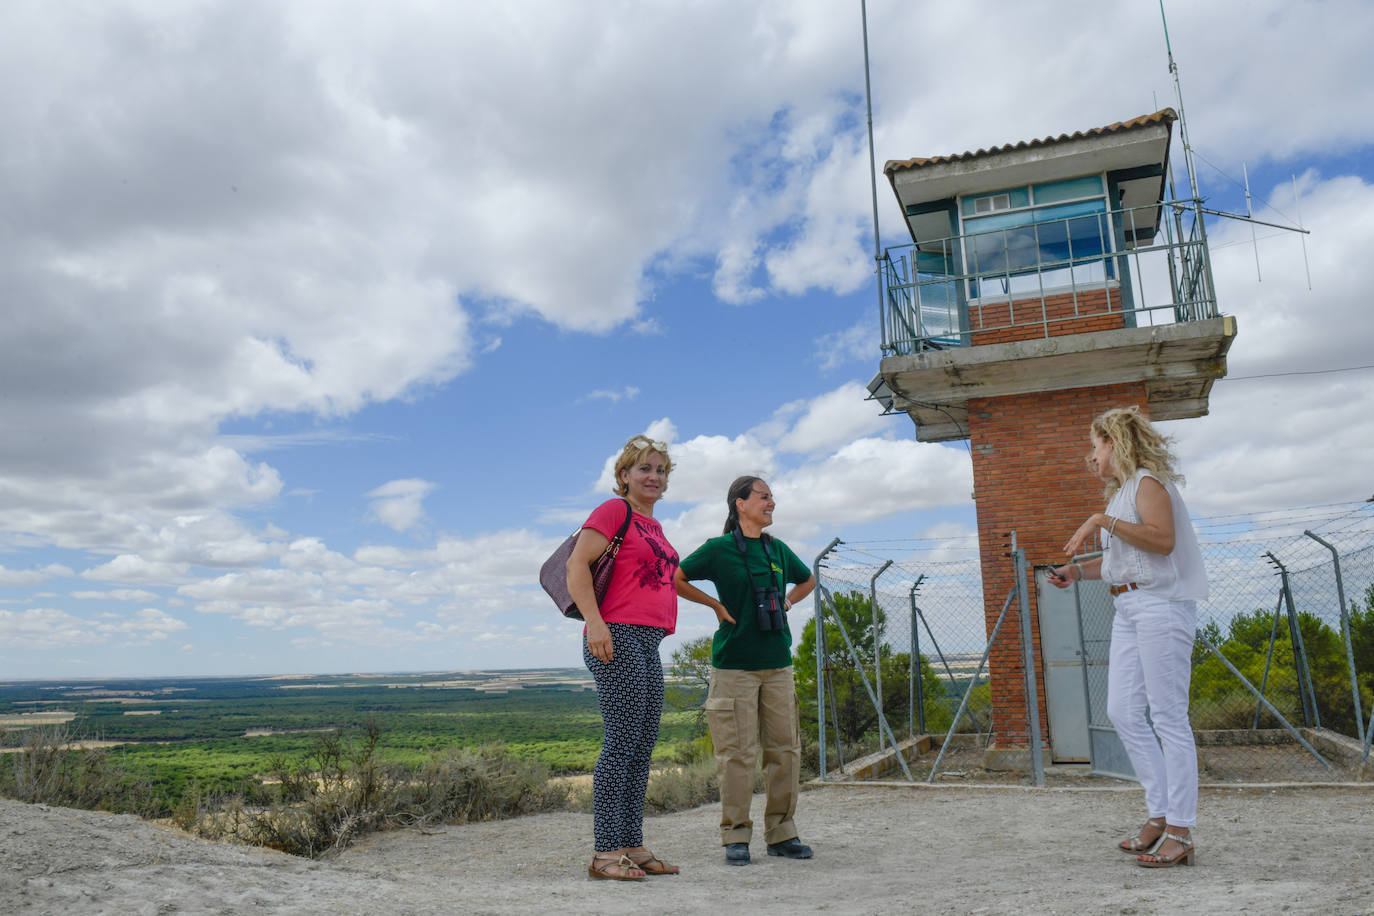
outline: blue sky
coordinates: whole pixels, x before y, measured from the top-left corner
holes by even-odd
[[[775,531],[808,559],[830,539],[925,538],[962,546],[975,527],[965,446],[917,444],[906,417],[882,417],[860,395],[879,358],[858,3],[561,4],[139,3],[11,3],[0,45],[0,678],[32,678],[414,670],[579,665],[579,628],[560,620],[533,581],[540,562],[607,492],[606,462],[623,439],[642,430],[671,441],[677,469],[658,517],[683,552],[720,529],[725,484],[741,472],[767,475],[779,500]],[[1369,3],[1215,2],[1168,9],[1205,196],[1220,209],[1244,207],[1236,179],[1247,165],[1259,217],[1308,226],[1309,292],[1297,236],[1260,229],[1261,282],[1247,225],[1211,227],[1221,307],[1241,328],[1207,418],[1173,424],[1197,516],[1366,499],[1374,422],[1366,277],[1374,219],[1374,84],[1365,44],[1374,22]],[[877,161],[946,154],[1100,126],[1174,104],[1156,3],[968,3],[939,10],[878,0],[869,5]],[[883,240],[902,240],[898,206],[879,184]],[[684,605],[681,637],[707,632],[709,614]]]

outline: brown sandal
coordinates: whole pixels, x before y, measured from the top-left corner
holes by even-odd
[[[679,866],[668,864],[659,859],[651,853],[647,852],[639,856],[632,855],[628,856],[635,866],[651,876],[668,875],[676,875],[680,873]]]
[[[1162,842],[1167,825],[1166,818],[1150,818],[1137,832],[1137,834],[1118,843],[1116,848],[1125,853],[1132,854],[1149,853]],[[1149,828],[1157,828],[1160,832],[1155,839],[1148,842],[1143,841],[1141,837]]]
[[[588,874],[590,879],[610,880],[643,881],[646,876],[645,871],[626,855],[622,854],[618,855],[613,854],[601,855],[595,855],[588,869]],[[598,866],[598,862],[604,863]]]

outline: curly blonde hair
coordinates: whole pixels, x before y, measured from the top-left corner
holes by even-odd
[[[644,459],[649,453],[657,453],[663,455],[665,467],[665,481],[661,493],[667,493],[667,477],[671,474],[672,462],[665,443],[653,439],[644,433],[632,437],[626,442],[614,464],[613,473],[613,494],[624,498],[628,492],[628,485],[621,481],[620,473]]]
[[[1184,478],[1175,468],[1176,458],[1170,449],[1172,439],[1159,433],[1137,406],[1107,410],[1093,420],[1090,427],[1091,433],[1099,439],[1110,442],[1113,447],[1111,461],[1113,475],[1106,485],[1104,496],[1110,498],[1120,486],[1120,481],[1130,477],[1142,467],[1171,482],[1183,484]]]

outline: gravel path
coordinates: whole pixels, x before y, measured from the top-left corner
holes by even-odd
[[[330,861],[313,862],[272,852],[203,842],[136,818],[0,801],[0,912],[21,914],[324,913],[338,914],[779,912],[784,913],[1267,913],[1374,914],[1374,788],[1345,787],[1203,790],[1197,867],[1146,871],[1111,846],[1143,821],[1139,789],[918,788],[870,785],[815,788],[802,794],[798,822],[818,857],[806,863],[765,857],[760,836],[749,868],[727,867],[715,842],[718,812],[714,805],[647,820],[646,839],[664,858],[682,865],[683,875],[632,883],[588,881],[590,816],[563,812],[500,822],[373,835]]]

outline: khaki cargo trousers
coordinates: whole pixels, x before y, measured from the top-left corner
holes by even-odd
[[[799,791],[800,746],[792,666],[763,670],[712,669],[706,714],[718,765],[722,810],[721,845],[750,842],[753,824],[749,813],[761,745],[766,794],[764,813],[765,843],[780,843],[798,836],[794,818]]]

